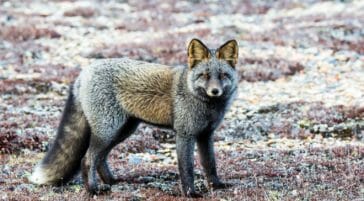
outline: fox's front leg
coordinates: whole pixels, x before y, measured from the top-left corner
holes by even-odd
[[[176,142],[176,146],[178,163],[178,167],[182,185],[182,191],[185,196],[190,197],[202,197],[200,194],[196,193],[194,186],[194,177],[193,173],[194,167],[194,158],[193,156],[195,140],[194,137],[190,136],[183,136],[177,133]]]
[[[208,133],[207,135],[201,135],[198,139],[197,137],[197,142],[200,159],[206,175],[209,186],[215,189],[221,188],[225,188],[231,185],[223,183],[222,183],[218,177],[217,174],[215,157],[214,152],[213,140],[212,133]]]

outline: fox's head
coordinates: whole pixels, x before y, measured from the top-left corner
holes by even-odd
[[[235,68],[238,58],[238,45],[235,40],[231,40],[225,43],[217,49],[208,49],[199,39],[194,39],[189,43],[188,50],[188,62],[187,83],[189,91],[194,95],[203,99],[208,99],[229,98],[237,88],[237,75]]]

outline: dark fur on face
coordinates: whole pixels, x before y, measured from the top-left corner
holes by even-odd
[[[200,40],[195,39],[190,42],[188,53],[189,59],[189,69],[187,73],[187,82],[189,90],[193,95],[202,99],[221,99],[228,98],[235,91],[237,80],[237,76],[235,70],[235,66],[237,59],[238,50],[236,40],[229,41],[216,50],[209,50]]]

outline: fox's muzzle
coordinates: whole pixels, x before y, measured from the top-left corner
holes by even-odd
[[[207,95],[210,97],[218,97],[222,95],[222,89],[218,88],[209,88],[207,91]]]
[[[209,97],[220,97],[223,93],[223,89],[222,91],[221,85],[218,79],[210,79],[208,83],[206,92]]]

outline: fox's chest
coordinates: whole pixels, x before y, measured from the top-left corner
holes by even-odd
[[[175,119],[174,121],[176,129],[177,131],[179,126],[185,130],[187,135],[198,135],[215,130],[221,122],[224,116],[225,110],[224,104],[219,104],[211,105],[203,103],[194,103],[192,100],[191,102],[182,104],[177,107],[177,110],[174,115]]]
[[[197,116],[196,118],[197,118],[204,122],[203,123],[201,122],[200,130],[215,130],[218,126],[222,120],[224,116],[224,111],[226,111],[222,108],[207,108],[205,112]]]

